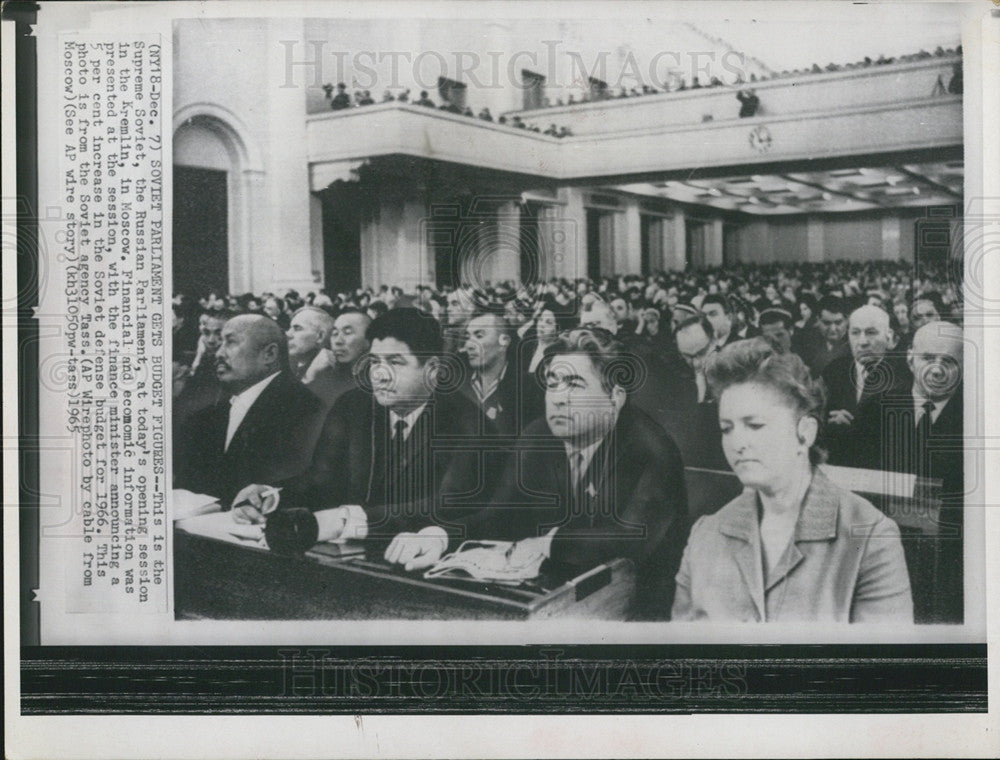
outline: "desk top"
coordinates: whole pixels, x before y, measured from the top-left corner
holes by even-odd
[[[616,560],[579,574],[567,568],[549,567],[536,579],[515,586],[452,578],[424,579],[421,571],[409,573],[376,557],[369,557],[355,545],[319,545],[302,556],[291,557],[275,554],[258,542],[201,535],[179,522],[175,530],[175,612],[180,618],[248,619],[505,619],[520,620],[556,617],[579,617],[595,619],[625,619],[634,590],[634,571],[631,561]]]

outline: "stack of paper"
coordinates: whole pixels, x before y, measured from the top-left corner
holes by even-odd
[[[192,517],[221,511],[222,506],[216,497],[204,494],[199,494],[183,489],[173,489],[170,506],[173,520],[182,520]]]

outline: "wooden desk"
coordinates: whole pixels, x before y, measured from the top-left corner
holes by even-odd
[[[409,573],[385,563],[360,557],[334,557],[313,553],[300,557],[284,557],[252,544],[242,545],[190,533],[175,525],[174,538],[175,615],[182,619],[482,619],[533,620],[555,618],[625,619],[634,588],[634,567],[628,560],[616,560],[573,578],[541,577],[539,589],[517,588],[453,579],[424,580],[421,573]]]

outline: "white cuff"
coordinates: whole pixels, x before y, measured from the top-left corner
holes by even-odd
[[[547,559],[551,557],[551,547],[552,541],[558,528],[552,528],[545,536],[541,537],[540,542],[541,551]]]
[[[344,505],[338,508],[344,520],[344,524],[341,537],[348,540],[360,540],[366,538],[368,534],[367,516],[363,508],[359,505]]]

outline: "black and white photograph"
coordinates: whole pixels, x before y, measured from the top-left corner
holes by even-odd
[[[1000,64],[1000,12],[967,2],[796,3],[260,3],[12,3],[4,12],[4,152],[18,160],[4,171],[4,352],[18,385],[5,381],[5,526],[6,647],[20,690],[6,701],[22,723],[54,715],[232,715],[238,736],[183,732],[153,740],[136,723],[118,748],[20,729],[17,757],[315,756],[306,739],[322,715],[349,734],[337,756],[788,755],[993,755],[997,722],[987,703],[987,642],[995,640],[996,504],[996,268],[1000,223],[994,75]],[[736,726],[666,740],[691,714],[733,712],[767,737],[753,750]],[[557,713],[604,716],[556,727]]]
[[[825,26],[800,27],[801,45],[775,45],[792,27],[731,20],[625,20],[613,30],[593,21],[181,19],[174,23],[172,452],[174,500],[199,513],[174,522],[175,615],[212,618],[569,619],[852,624],[963,623],[965,544],[982,542],[981,530],[964,531],[963,431],[965,390],[960,219],[964,195],[962,43],[958,22],[945,8],[901,25],[889,47],[880,29],[856,34],[847,46]]]

